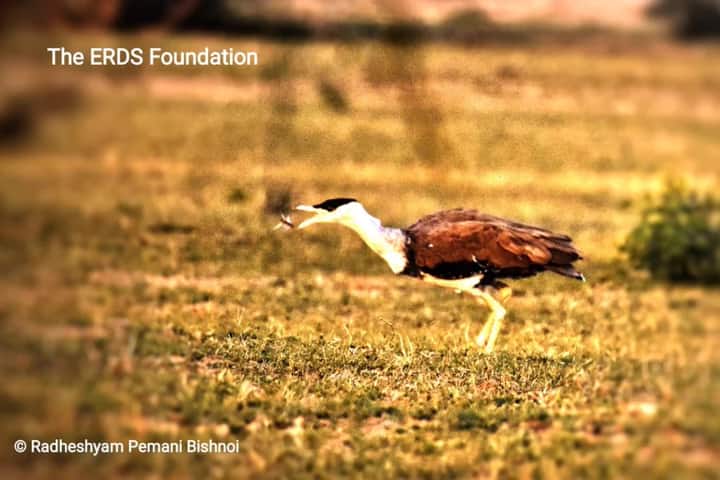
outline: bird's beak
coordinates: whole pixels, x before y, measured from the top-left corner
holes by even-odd
[[[311,206],[305,205],[298,205],[295,210],[306,212],[314,213],[315,215],[307,219],[300,223],[297,227],[298,229],[302,229],[316,223],[322,223],[326,221],[326,218],[329,213],[324,210],[315,208]]]
[[[306,205],[304,205],[300,204],[302,205],[297,205],[295,208],[295,210],[307,212],[316,212],[319,210],[314,207]]]

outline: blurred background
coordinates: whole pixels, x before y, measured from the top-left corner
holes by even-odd
[[[327,475],[525,478],[636,476],[708,478],[717,473],[720,443],[718,334],[720,247],[717,192],[720,158],[720,3],[713,0],[534,0],[507,2],[491,0],[276,0],[39,0],[0,3],[0,295],[3,446],[18,438],[174,438],[186,436],[243,440],[243,454],[231,457],[43,457],[19,456],[3,448],[7,477],[94,474],[113,476],[157,474],[280,478],[301,470],[311,477]],[[298,203],[316,203],[331,197],[356,197],[387,225],[406,226],[428,212],[463,206],[569,233],[586,256],[584,287],[545,277],[523,282],[497,360],[478,359],[460,332],[481,326],[474,304],[397,279],[352,234],[328,228],[301,234],[270,231],[280,215]],[[233,49],[258,52],[257,66],[50,66],[48,46],[87,51],[93,47],[160,47],[166,50]],[[311,380],[302,363],[323,374]],[[380,369],[372,383],[362,372]]]

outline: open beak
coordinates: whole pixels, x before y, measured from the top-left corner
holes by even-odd
[[[322,223],[326,221],[326,218],[329,213],[327,211],[310,206],[306,205],[298,205],[295,210],[306,212],[314,213],[315,215],[307,219],[300,223],[297,227],[298,229],[302,229],[316,223]]]

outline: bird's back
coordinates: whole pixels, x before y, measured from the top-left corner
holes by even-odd
[[[518,278],[531,276],[546,270],[577,279],[583,279],[582,275],[574,269],[572,263],[582,258],[569,236],[541,228],[466,209],[456,209],[438,212],[424,217],[406,229],[409,240],[408,250],[417,268],[422,272],[456,277],[480,271],[488,278]]]

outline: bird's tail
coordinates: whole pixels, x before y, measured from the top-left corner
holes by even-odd
[[[584,282],[585,278],[583,274],[574,269],[573,265],[551,265],[553,264],[547,266],[547,269],[551,271],[560,275],[575,279]]]

